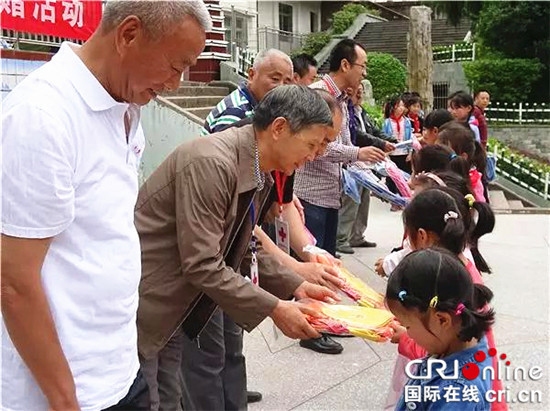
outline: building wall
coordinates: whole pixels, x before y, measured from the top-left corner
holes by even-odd
[[[233,1],[225,0],[221,0],[220,5],[222,6],[225,17],[231,17],[231,6],[233,5],[235,11],[241,15],[247,16],[248,48],[256,51],[258,47],[258,37],[257,33],[258,21],[258,11],[256,7],[256,0],[239,0]],[[226,38],[227,41],[230,41],[230,38]]]
[[[319,31],[321,26],[321,1],[298,1],[290,0],[288,1],[258,1],[258,10],[259,26],[262,27],[266,26],[278,29],[279,27],[279,2],[293,6],[293,33],[310,33],[310,12],[313,12],[317,14],[317,21]]]

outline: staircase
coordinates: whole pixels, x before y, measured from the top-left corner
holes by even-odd
[[[409,20],[390,20],[388,21],[365,24],[354,39],[365,46],[367,53],[372,52],[382,52],[390,54],[400,60],[403,64],[407,65],[407,35],[409,28]],[[469,30],[470,25],[470,21],[463,21],[456,27],[452,26],[444,20],[432,20],[432,45],[451,45],[462,41]],[[328,72],[329,64],[327,59],[320,68],[319,72],[324,73]]]
[[[202,126],[206,117],[217,104],[231,92],[230,88],[227,86],[216,85],[216,82],[208,84],[199,82],[183,81],[178,89],[168,93],[164,93],[162,97],[186,111],[194,121]]]
[[[550,214],[550,208],[545,207],[538,205],[505,187],[498,182],[503,178],[499,177],[499,181],[489,184],[489,195],[491,207],[496,214]]]

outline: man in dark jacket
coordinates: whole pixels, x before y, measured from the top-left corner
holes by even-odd
[[[355,203],[349,196],[342,194],[342,206],[339,211],[339,219],[337,239],[337,251],[341,253],[350,254],[354,253],[353,247],[375,247],[376,243],[368,241],[364,238],[364,233],[367,227],[370,202],[370,191],[361,187],[361,200],[360,204]],[[387,135],[380,130],[369,117],[367,113],[362,106],[363,86],[361,83],[355,92],[351,91],[348,109],[350,113],[350,131],[353,143],[359,147],[374,146],[386,152],[392,151],[394,147],[393,143],[397,143],[396,139]]]

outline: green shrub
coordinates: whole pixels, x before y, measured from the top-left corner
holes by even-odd
[[[407,70],[405,66],[397,59],[390,54],[373,52],[368,54],[367,69],[367,79],[371,82],[373,90],[373,95],[376,102],[380,104],[384,102],[388,97],[402,93],[406,90]]]
[[[360,4],[351,3],[343,6],[342,9],[335,13],[334,14],[332,20],[332,28],[333,34],[341,34],[347,30],[351,26],[358,15],[369,12],[371,11],[368,8]]]
[[[384,116],[382,108],[380,105],[376,104],[373,106],[369,105],[365,103],[362,105],[365,110],[370,118],[378,128],[382,128],[384,120]]]
[[[464,73],[471,89],[486,89],[491,92],[491,100],[502,102],[520,102],[528,100],[529,95],[533,84],[540,78],[543,65],[535,59],[483,59],[475,61],[463,63]]]
[[[331,39],[331,35],[326,30],[321,32],[311,33],[307,35],[303,45],[301,49],[295,50],[292,54],[292,56],[302,53],[305,53],[309,55],[314,56],[318,53],[329,43]]]

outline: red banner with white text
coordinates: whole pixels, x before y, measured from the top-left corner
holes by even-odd
[[[13,30],[30,33],[48,35],[72,39],[87,40],[98,26],[102,15],[102,1],[70,0],[0,0],[0,13],[1,25],[3,29]]]

